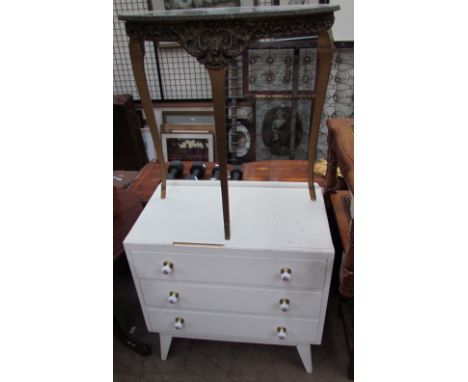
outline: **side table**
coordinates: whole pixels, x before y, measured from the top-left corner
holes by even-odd
[[[160,189],[161,199],[166,199],[166,177],[162,146],[146,77],[144,63],[144,41],[161,41],[178,42],[191,55],[206,67],[211,81],[216,135],[216,148],[220,171],[220,182],[225,241],[231,239],[230,223],[229,193],[227,177],[227,158],[225,116],[225,77],[227,66],[247,49],[256,41],[267,38],[317,36],[317,64],[315,76],[314,98],[309,140],[308,186],[309,196],[312,201],[316,200],[314,181],[313,165],[316,155],[319,128],[331,66],[333,43],[331,31],[335,18],[333,13],[341,8],[337,5],[325,4],[267,7],[250,7],[136,12],[119,15],[119,20],[124,20],[127,34],[130,38],[129,47],[132,66],[136,83],[148,124],[159,160],[161,181]]]

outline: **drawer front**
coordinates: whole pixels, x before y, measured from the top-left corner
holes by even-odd
[[[160,310],[147,309],[152,331],[170,334],[174,336],[189,337],[192,335],[196,337],[219,338],[220,340],[234,338],[248,342],[251,340],[261,340],[281,344],[317,343],[318,324],[318,320],[308,319],[255,316],[236,314],[228,314],[201,312],[191,312]],[[286,328],[286,338],[278,339],[277,327],[282,327]],[[178,317],[183,319],[183,326],[180,330],[175,329],[174,324]]]
[[[159,307],[177,310],[208,310],[240,313],[273,314],[283,316],[291,316],[298,315],[312,317],[318,317],[320,313],[322,300],[322,293],[318,291],[301,291],[239,287],[216,285],[188,284],[157,281],[141,280],[140,284],[145,305],[151,307]],[[280,307],[280,299],[287,299],[288,310],[284,313]],[[171,304],[168,300],[171,292],[177,292],[177,300]]]
[[[258,285],[288,288],[322,289],[324,285],[327,264],[327,260],[289,259],[248,256],[228,256],[221,251],[217,254],[169,254],[132,251],[132,258],[136,273],[139,278],[145,278],[168,281],[181,281],[244,284],[245,285]],[[290,268],[292,278],[288,281],[283,281],[281,277],[282,268]],[[164,274],[161,269],[165,261],[171,262],[173,266],[172,273]]]

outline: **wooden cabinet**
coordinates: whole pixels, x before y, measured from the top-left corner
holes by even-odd
[[[296,346],[307,372],[312,372],[310,344],[321,344],[324,321],[328,298],[334,254],[321,188],[316,184],[317,202],[310,202],[307,182],[229,182],[230,194],[232,238],[225,241],[218,182],[168,181],[167,199],[160,199],[160,192],[155,192],[124,242],[128,259],[148,329],[161,335],[161,358],[166,358],[173,337],[193,338]]]
[[[354,206],[353,202],[354,196],[354,120],[347,118],[337,118],[327,120],[328,132],[328,139],[327,170],[324,188],[329,199],[338,228],[343,250],[343,255],[340,266],[340,282],[339,291],[343,297],[340,304],[350,357],[348,368],[348,377],[354,380],[354,332],[353,315],[354,305],[353,301],[354,293]],[[338,166],[342,172],[348,191],[340,191],[336,190],[337,172]]]
[[[354,222],[353,209],[354,187],[354,123],[353,119],[345,118],[337,118],[327,120],[328,132],[328,141],[327,170],[324,187],[327,193],[330,197],[331,204],[337,221],[344,250],[344,255],[340,267],[340,293],[346,297],[354,297]],[[344,193],[342,192],[336,192],[337,170],[339,166],[349,191]]]
[[[141,122],[135,110],[131,95],[118,95],[114,96],[113,111],[113,170],[140,170],[148,161],[141,133]]]

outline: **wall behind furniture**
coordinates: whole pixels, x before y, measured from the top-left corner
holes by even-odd
[[[335,22],[333,28],[333,33],[335,41],[354,41],[354,0],[334,0],[330,2],[332,3],[340,5],[340,10],[335,13]]]

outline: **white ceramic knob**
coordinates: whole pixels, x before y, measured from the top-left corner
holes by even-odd
[[[179,297],[179,293],[174,291],[171,291],[169,294],[168,298],[168,302],[172,304],[174,304],[178,302]]]
[[[177,317],[175,320],[174,325],[175,329],[179,330],[183,328],[184,324],[184,319],[180,317]]]
[[[289,311],[290,307],[290,303],[289,299],[280,299],[279,304],[280,302],[280,307],[281,311],[285,312]]]
[[[277,337],[282,340],[286,338],[287,334],[286,335],[287,329],[284,327],[278,327],[277,330]]]
[[[284,281],[290,281],[292,277],[291,273],[292,273],[291,269],[289,268],[282,268],[280,272],[281,275],[281,279]]]
[[[161,269],[161,272],[164,274],[168,274],[172,273],[174,267],[172,262],[168,261],[164,261],[163,265]]]

